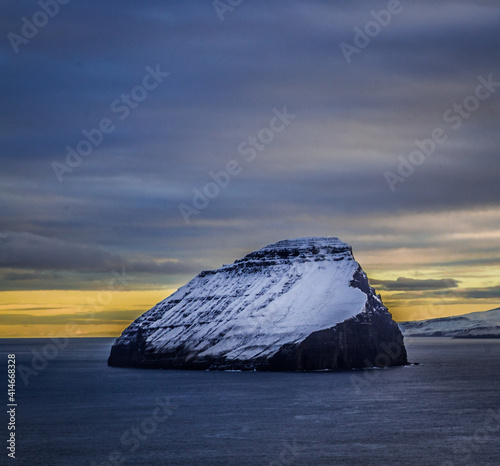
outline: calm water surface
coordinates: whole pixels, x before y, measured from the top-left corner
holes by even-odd
[[[7,402],[6,373],[7,353],[15,353],[18,367],[22,366],[26,385],[21,374],[17,374],[16,460],[9,459],[4,446],[0,464],[33,465],[274,465],[500,465],[500,340],[463,340],[408,338],[406,342],[410,360],[420,362],[418,366],[390,369],[327,373],[197,372],[108,368],[105,364],[113,339],[72,339],[57,355],[49,340],[0,340],[5,406]],[[33,361],[34,351],[53,357],[44,368],[44,360]],[[4,413],[2,431],[7,439],[7,418]]]

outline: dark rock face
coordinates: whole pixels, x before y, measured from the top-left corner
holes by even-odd
[[[379,297],[369,285],[366,275],[353,258],[350,246],[334,238],[306,238],[280,242],[249,254],[231,265],[216,270],[201,273],[187,285],[140,317],[127,328],[113,346],[108,362],[110,366],[151,368],[286,371],[339,370],[378,366],[395,366],[407,364],[407,355],[400,329]],[[317,290],[310,298],[301,298],[312,289]],[[330,296],[337,296],[338,302],[329,302]]]
[[[381,367],[398,366],[408,364],[406,349],[403,341],[403,337],[397,325],[388,312],[385,316],[379,313],[368,313],[361,318],[352,318],[332,328],[314,332],[301,343],[285,345],[269,360],[269,369],[275,371],[307,371],[361,368],[377,366]]]

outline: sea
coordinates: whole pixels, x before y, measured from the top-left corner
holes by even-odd
[[[461,340],[442,338],[405,338],[409,360],[418,364],[403,367],[336,372],[284,373],[157,370],[112,368],[105,364],[114,339],[0,339],[3,413],[3,445],[0,464],[53,466],[58,465],[269,465],[440,465],[500,465],[500,340]],[[16,364],[16,380],[12,399],[8,397],[7,373],[9,354]]]

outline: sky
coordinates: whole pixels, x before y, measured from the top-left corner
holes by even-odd
[[[81,336],[115,336],[133,320],[203,270],[216,268],[280,239],[308,236],[335,236],[352,245],[354,254],[397,321],[416,320],[497,308],[500,296],[500,131],[500,4],[494,0],[286,1],[243,0],[138,1],[3,1],[0,7],[0,93],[2,100],[0,123],[0,337]]]

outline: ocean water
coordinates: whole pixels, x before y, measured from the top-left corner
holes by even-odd
[[[33,465],[272,465],[500,465],[500,340],[455,340],[436,338],[405,339],[410,360],[421,364],[408,367],[327,373],[198,372],[109,368],[105,364],[113,339],[73,339],[57,348],[50,340],[0,340],[4,406],[7,402],[7,354],[15,353],[18,368],[16,386],[16,461],[7,456],[7,415],[2,416],[3,448],[0,464]]]

